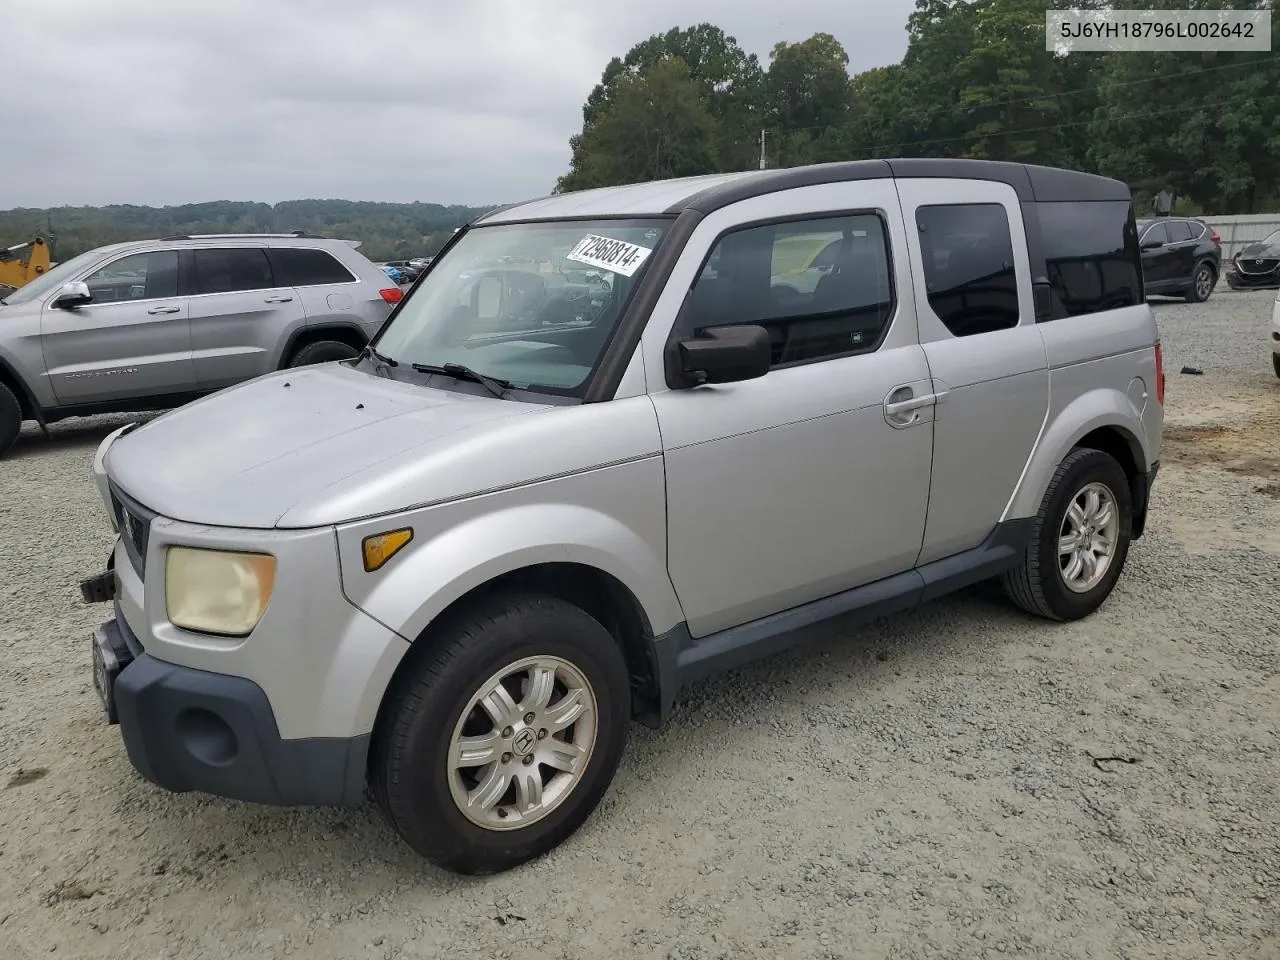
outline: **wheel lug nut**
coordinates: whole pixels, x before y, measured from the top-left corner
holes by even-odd
[[[538,739],[544,739],[547,737],[548,733],[547,729],[540,729],[537,734]]]
[[[525,715],[524,720],[525,724],[532,724],[535,719],[535,714],[531,712]]]
[[[522,763],[527,766],[530,765],[534,762],[534,757],[531,755],[527,755],[529,756],[524,757]]]
[[[509,726],[502,729],[502,736],[505,738],[510,738],[513,734],[513,728]]]
[[[512,759],[513,755],[510,753],[503,753],[500,761],[504,764],[510,763]]]

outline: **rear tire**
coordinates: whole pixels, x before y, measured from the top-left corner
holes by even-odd
[[[20,433],[23,420],[23,416],[20,403],[11,390],[4,384],[0,382],[0,458],[8,453],[15,443]]]
[[[1208,299],[1216,283],[1217,275],[1212,265],[1207,262],[1201,262],[1193,271],[1191,286],[1185,294],[1185,298],[1188,302],[1201,303]]]
[[[375,734],[370,764],[371,792],[399,834],[416,852],[444,868],[463,874],[496,873],[547,853],[574,833],[595,809],[611,783],[625,747],[631,700],[629,676],[622,650],[606,629],[582,610],[555,598],[534,594],[502,594],[461,612],[420,640],[416,658],[392,686]]]
[[[1123,569],[1132,535],[1132,508],[1129,482],[1121,465],[1106,452],[1085,448],[1072,449],[1056,470],[1034,522],[1032,538],[1019,565],[1002,577],[1007,596],[1026,612],[1063,622],[1082,618],[1096,611],[1109,596]],[[1089,576],[1089,556],[1094,557],[1094,576]]]
[[[302,347],[294,353],[288,364],[289,368],[335,361],[352,359],[358,356],[360,351],[346,343],[339,341],[319,341]]]
[[[1277,377],[1280,377],[1280,354],[1274,353],[1272,355],[1273,368]]]

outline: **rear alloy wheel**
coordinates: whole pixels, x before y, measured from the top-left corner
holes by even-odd
[[[1124,567],[1132,532],[1131,496],[1128,479],[1118,462],[1106,452],[1079,447],[1065,456],[1049,485],[1039,514],[1035,520],[1031,541],[1020,564],[1003,577],[1006,592],[1016,604],[1032,614],[1063,621],[1079,619],[1097,610],[1110,594]]]
[[[0,382],[0,456],[4,456],[14,445],[20,433],[23,420],[23,416],[20,403],[10,389],[4,384]]]
[[[1191,286],[1186,295],[1188,302],[1201,303],[1208,299],[1215,285],[1216,279],[1216,274],[1212,266],[1208,263],[1201,263],[1196,268],[1193,274]]]
[[[428,633],[388,695],[373,741],[369,778],[375,798],[403,839],[417,852],[444,868],[468,875],[507,870],[553,849],[574,833],[598,805],[613,778],[625,746],[631,703],[630,680],[622,650],[609,632],[585,611],[556,598],[535,594],[501,594],[454,615]]]
[[[297,367],[335,361],[352,359],[358,356],[360,351],[346,343],[339,341],[320,341],[304,346],[295,353],[289,362],[288,367]]]

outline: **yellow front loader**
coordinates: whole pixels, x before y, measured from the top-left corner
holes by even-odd
[[[48,245],[44,239],[38,237],[32,240],[7,248],[0,248],[0,296],[24,285],[46,272],[50,267],[50,257]]]

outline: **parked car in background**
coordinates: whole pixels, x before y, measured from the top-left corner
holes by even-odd
[[[432,262],[434,258],[432,257],[424,257],[420,258],[415,258],[408,261],[409,266],[419,271],[419,272],[424,271]]]
[[[1280,230],[1276,230],[1260,241],[1245,246],[1232,259],[1232,268],[1227,277],[1228,285],[1233,289],[1280,288]]]
[[[117,244],[95,249],[56,266],[0,301],[0,456],[13,445],[26,419],[44,425],[63,418],[108,412],[165,409],[277,369],[356,357],[403,295],[351,242],[286,234],[184,236]]]
[[[381,265],[381,268],[385,275],[397,284],[404,284],[406,281],[404,273],[395,265],[389,263]]]
[[[1011,163],[907,158],[731,173],[553,196],[480,216],[420,281],[360,360],[262,378],[102,441],[92,471],[119,534],[109,566],[82,584],[85,600],[114,603],[93,639],[93,681],[138,773],[163,787],[280,804],[359,805],[370,792],[410,847],[452,870],[477,874],[509,868],[557,847],[584,823],[614,780],[633,718],[661,725],[688,684],[794,645],[801,629],[838,616],[871,620],[995,577],[1024,612],[1053,621],[1078,621],[1106,603],[1144,526],[1160,458],[1165,382],[1156,316],[1145,300],[1129,188],[1113,179]],[[835,239],[828,268],[814,285],[779,287]],[[610,284],[589,283],[584,268],[610,275]]]
[[[1203,302],[1210,296],[1221,274],[1221,238],[1202,220],[1190,218],[1162,217],[1137,221],[1146,293],[1164,296],[1180,296],[1191,302]]]

